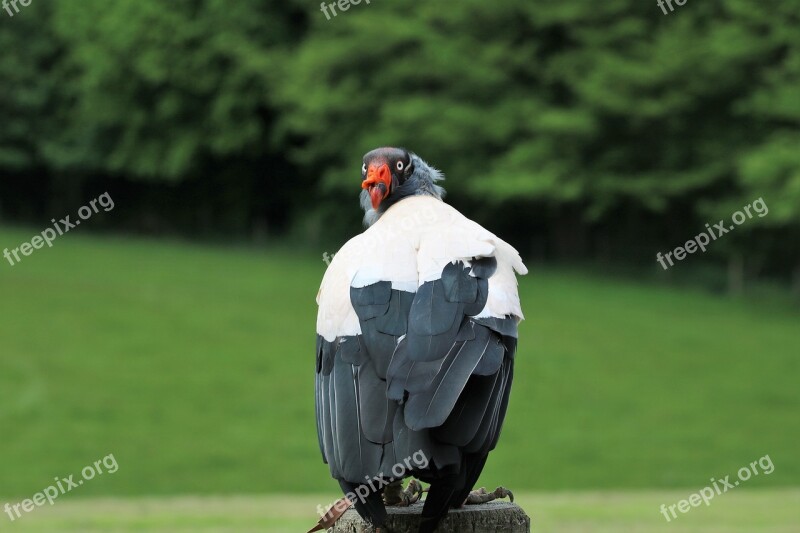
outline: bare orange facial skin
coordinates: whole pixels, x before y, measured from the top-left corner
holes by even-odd
[[[377,210],[380,203],[384,199],[389,195],[392,181],[391,172],[387,163],[379,163],[381,164],[370,163],[368,167],[366,179],[362,181],[362,189],[367,189],[369,192],[373,209]]]

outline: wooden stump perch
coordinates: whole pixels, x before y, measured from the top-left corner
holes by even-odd
[[[452,509],[438,527],[437,533],[530,533],[530,519],[518,505],[504,501],[495,501],[478,505],[470,505],[460,509]],[[386,525],[390,533],[416,533],[419,524],[422,502],[406,507],[387,507],[389,518]],[[372,533],[373,529],[362,520],[354,509],[349,509],[328,533]]]

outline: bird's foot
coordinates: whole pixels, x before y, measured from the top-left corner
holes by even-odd
[[[420,482],[412,478],[404,490],[402,486],[402,480],[395,481],[385,487],[383,495],[385,505],[402,507],[409,506],[417,502],[420,498],[424,490]]]
[[[483,486],[479,489],[471,491],[464,503],[464,505],[476,505],[489,502],[494,500],[508,497],[512,503],[514,500],[513,492],[501,486],[496,488],[493,492],[487,492]]]
[[[399,505],[402,501],[403,488],[401,479],[390,483],[384,488],[383,497],[385,505],[392,506]]]

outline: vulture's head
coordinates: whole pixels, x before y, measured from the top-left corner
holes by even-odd
[[[365,211],[364,223],[368,226],[375,222],[391,205],[406,197],[416,195],[427,195],[442,199],[445,192],[443,188],[434,183],[444,179],[442,173],[429,165],[415,154],[402,148],[382,147],[371,151],[364,155],[361,170],[362,183],[361,204]]]

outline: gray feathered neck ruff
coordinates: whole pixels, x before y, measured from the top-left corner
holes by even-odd
[[[362,190],[360,197],[361,208],[366,212],[363,221],[367,228],[377,221],[384,212],[395,203],[409,196],[424,195],[431,196],[440,200],[444,198],[446,190],[435,183],[445,179],[442,172],[431,166],[415,154],[411,152],[410,156],[415,171],[401,184],[394,177],[392,181],[392,189],[389,195],[381,204],[377,210],[373,210],[368,190]]]

